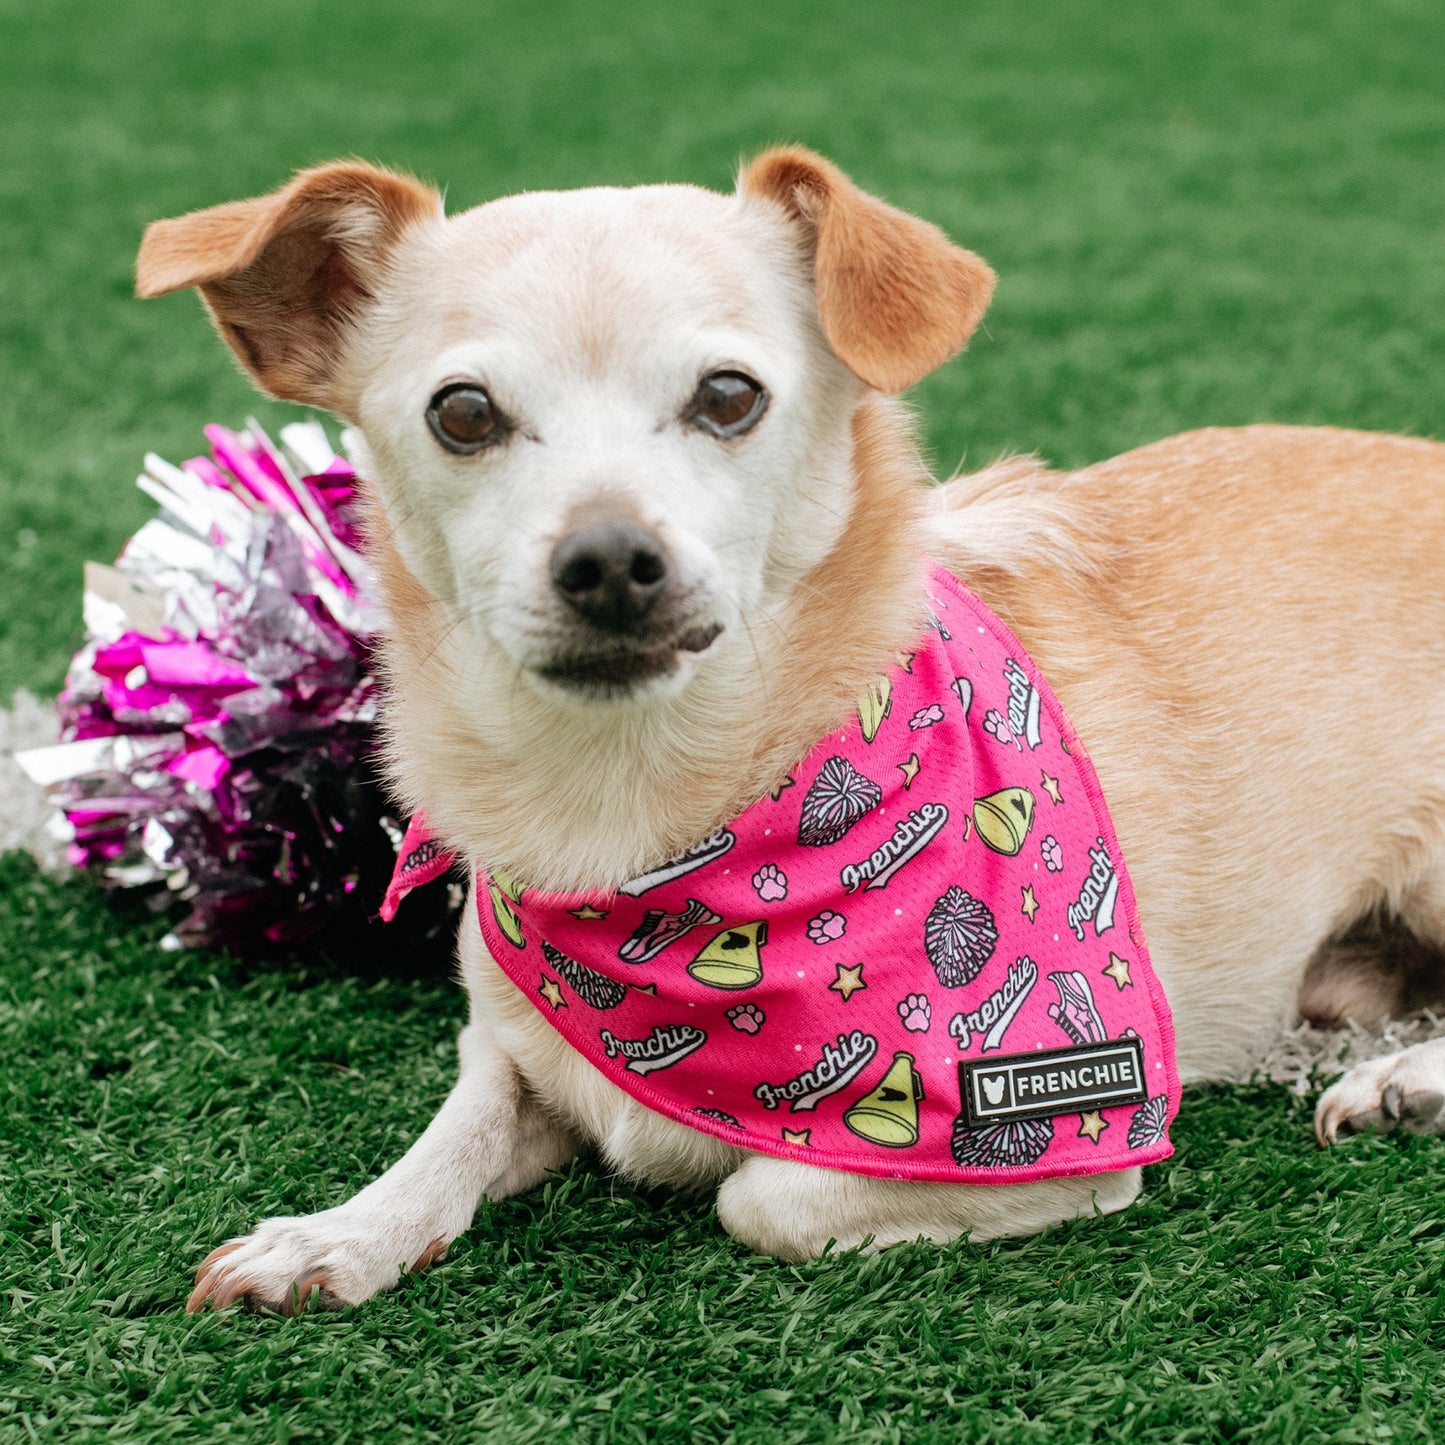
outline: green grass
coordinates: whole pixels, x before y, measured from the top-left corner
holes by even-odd
[[[0,1034],[8,1118],[0,1181],[7,1287],[0,1313],[0,1435],[101,1440],[119,1422],[127,1439],[437,1439],[795,1441],[827,1440],[1192,1441],[1432,1440],[1445,1409],[1437,1356],[1445,1336],[1445,1213],[1438,1198],[1439,1140],[1363,1140],[1327,1155],[1311,1148],[1308,1105],[1273,1089],[1194,1092],[1176,1129],[1177,1156],[1150,1172],[1146,1197],[1128,1213],[980,1248],[910,1246],[794,1267],[751,1256],[723,1236],[706,1202],[624,1187],[584,1160],[527,1197],[487,1206],[447,1261],[356,1313],[296,1319],[181,1314],[187,1264],[262,1211],[306,1211],[335,1202],[398,1155],[448,1088],[460,999],[446,981],[352,976],[336,968],[246,970],[224,959],[158,952],[159,924],[116,914],[84,884],[42,885],[27,862],[14,858],[0,870],[0,954],[15,963],[0,1006]]]
[[[1141,0],[732,6],[408,3],[0,3],[0,688],[56,689],[79,629],[79,562],[110,558],[150,509],[128,483],[148,447],[176,460],[197,450],[201,423],[289,413],[253,398],[187,296],[142,306],[128,296],[133,249],[146,220],[269,188],[295,167],[345,153],[383,160],[447,184],[453,208],[521,188],[669,179],[725,186],[736,159],[775,139],[802,140],[829,153],[871,188],[940,222],[1001,271],[998,300],[968,356],[918,388],[929,445],[941,467],[1021,448],[1077,465],[1189,426],[1271,419],[1440,434],[1445,333],[1445,220],[1439,66],[1445,27],[1436,1],[1146,4]],[[637,1192],[581,1161],[543,1191],[484,1210],[446,1263],[358,1313],[296,1320],[180,1315],[189,1269],[212,1244],[266,1212],[334,1204],[401,1152],[447,1089],[460,1001],[439,964],[363,974],[323,961],[247,969],[221,958],[160,952],[161,922],[9,860],[0,865],[0,1053],[7,1119],[0,1131],[0,1439],[992,1440],[1433,1440],[1445,1428],[1442,1142],[1364,1139],[1328,1155],[1312,1149],[1307,1105],[1273,1089],[1194,1091],[1175,1133],[1179,1151],[1128,1214],[989,1247],[913,1248],[792,1267],[747,1256],[721,1234],[706,1202]]]

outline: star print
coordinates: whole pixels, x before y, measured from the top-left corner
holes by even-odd
[[[1062,804],[1063,800],[1058,785],[1058,779],[1042,771],[1042,786],[1056,805]]]
[[[795,780],[790,774],[786,778],[770,791],[769,795],[774,802],[778,801],[785,790],[795,786]]]
[[[1067,739],[1061,738],[1060,741],[1060,745],[1063,752],[1067,755],[1072,756],[1072,752]]]
[[[546,975],[542,975],[542,980],[537,991],[544,996],[554,1010],[567,1006],[560,987],[556,981]]]
[[[784,1143],[802,1147],[810,1147],[810,1129],[804,1129],[796,1131],[785,1128],[781,1128],[781,1136]]]
[[[906,790],[911,789],[911,785],[921,770],[917,754],[913,753],[903,764],[896,765],[903,774],[903,784]]]
[[[1037,912],[1040,906],[1037,901],[1031,884],[1022,887],[1022,897],[1021,912],[1033,923]]]
[[[898,664],[902,671],[911,675],[913,661],[916,656],[916,652],[901,652],[897,654]]]
[[[1096,1146],[1101,1135],[1110,1125],[1103,1120],[1099,1111],[1095,1110],[1082,1113],[1080,1117],[1080,1126],[1077,1137],[1088,1137]]]
[[[631,985],[635,991],[650,995],[655,997],[657,993],[657,987],[655,983],[649,983],[641,985]]]
[[[1122,957],[1111,951],[1109,965],[1100,970],[1104,975],[1113,979],[1120,991],[1131,985],[1130,962]]]
[[[868,987],[862,977],[863,964],[845,966],[840,963],[836,965],[836,978],[829,986],[830,991],[838,992],[846,1002],[854,992]]]
[[[608,910],[600,910],[588,905],[584,905],[576,909],[568,910],[570,915],[579,920],[584,921],[600,920],[607,917]]]

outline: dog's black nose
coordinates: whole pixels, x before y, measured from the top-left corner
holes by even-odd
[[[617,516],[589,521],[562,537],[553,548],[550,560],[551,577],[556,591],[583,620],[604,631],[627,632],[646,616],[657,601],[668,580],[669,562],[665,546],[655,532],[635,520]]]

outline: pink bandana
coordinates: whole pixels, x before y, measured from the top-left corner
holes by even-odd
[[[1005,625],[949,573],[931,569],[932,625],[914,651],[867,691],[845,729],[823,739],[780,786],[710,838],[610,894],[543,895],[479,871],[479,920],[491,956],[566,1040],[622,1090],[658,1113],[747,1149],[877,1177],[985,1184],[1094,1173],[1155,1162],[1172,1153],[1167,1130],[1179,1103],[1171,1017],[1138,924],[1134,896],[1093,768],[1049,687]],[[414,819],[382,914],[389,919],[407,889],[445,870],[452,860]]]

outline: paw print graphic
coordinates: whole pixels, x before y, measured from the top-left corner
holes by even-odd
[[[911,730],[921,730],[931,727],[944,720],[944,713],[942,707],[935,703],[919,709],[910,717],[909,726]]]
[[[1060,872],[1063,867],[1063,853],[1062,846],[1054,835],[1050,834],[1042,839],[1040,846],[1041,855],[1047,869],[1051,872]]]
[[[1016,746],[1016,740],[1003,715],[996,710],[989,710],[985,715],[983,728],[1005,746]]]
[[[824,945],[842,938],[846,930],[846,918],[842,915],[826,909],[809,921],[807,928],[807,936],[816,945]]]
[[[768,863],[761,866],[751,879],[752,885],[760,899],[766,902],[780,901],[786,899],[788,891],[788,879],[776,864]]]
[[[926,995],[915,993],[909,995],[897,1004],[897,1010],[904,1027],[911,1032],[920,1033],[927,1032],[931,1023],[931,1003]]]
[[[727,1010],[726,1016],[733,1027],[739,1031],[755,1036],[765,1023],[765,1014],[751,1003],[744,1003]]]

